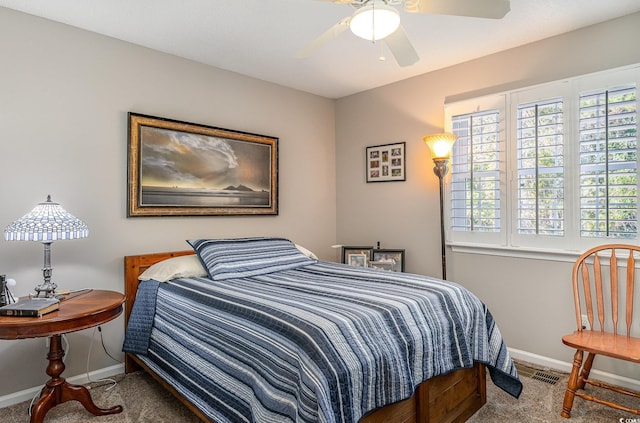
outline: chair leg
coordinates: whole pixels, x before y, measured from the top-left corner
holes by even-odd
[[[596,354],[589,352],[582,368],[578,382],[577,389],[584,389],[586,381],[589,377],[593,362]]]
[[[561,416],[565,418],[570,418],[571,412],[576,391],[578,388],[578,378],[580,369],[582,365],[583,355],[583,350],[577,350],[574,356],[573,367],[567,384],[567,388],[564,399],[563,403],[563,407],[561,412]]]

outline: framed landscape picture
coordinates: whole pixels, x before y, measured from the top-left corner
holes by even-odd
[[[405,171],[406,167],[405,160],[405,141],[398,143],[366,147],[366,182],[373,182],[402,181],[406,180]]]
[[[139,114],[129,112],[128,165],[128,217],[142,216],[249,215],[278,215],[278,138]]]

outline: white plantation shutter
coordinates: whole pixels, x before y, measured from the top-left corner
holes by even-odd
[[[580,235],[588,237],[633,238],[637,236],[638,217],[637,134],[637,92],[635,84],[582,93],[579,98],[580,222]]]
[[[564,236],[564,132],[563,101],[561,97],[552,99],[519,105],[517,111],[517,232],[521,234]]]
[[[451,226],[454,231],[499,232],[501,227],[500,188],[500,115],[498,109],[468,114],[455,116],[452,119],[452,132],[459,136],[454,146],[451,163]]]

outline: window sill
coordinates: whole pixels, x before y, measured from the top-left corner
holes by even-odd
[[[512,247],[489,245],[468,244],[460,243],[451,243],[447,244],[452,251],[457,253],[478,254],[518,258],[541,260],[548,261],[575,262],[576,258],[583,252],[576,250],[564,250],[538,249],[518,247]]]

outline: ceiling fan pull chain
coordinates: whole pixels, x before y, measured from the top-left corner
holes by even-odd
[[[372,11],[373,13],[371,14],[372,22],[372,34],[374,34],[376,33],[375,17],[376,15],[375,9],[376,3],[374,0],[372,3]],[[373,35],[372,36],[372,43],[375,44],[376,40],[375,36]]]

